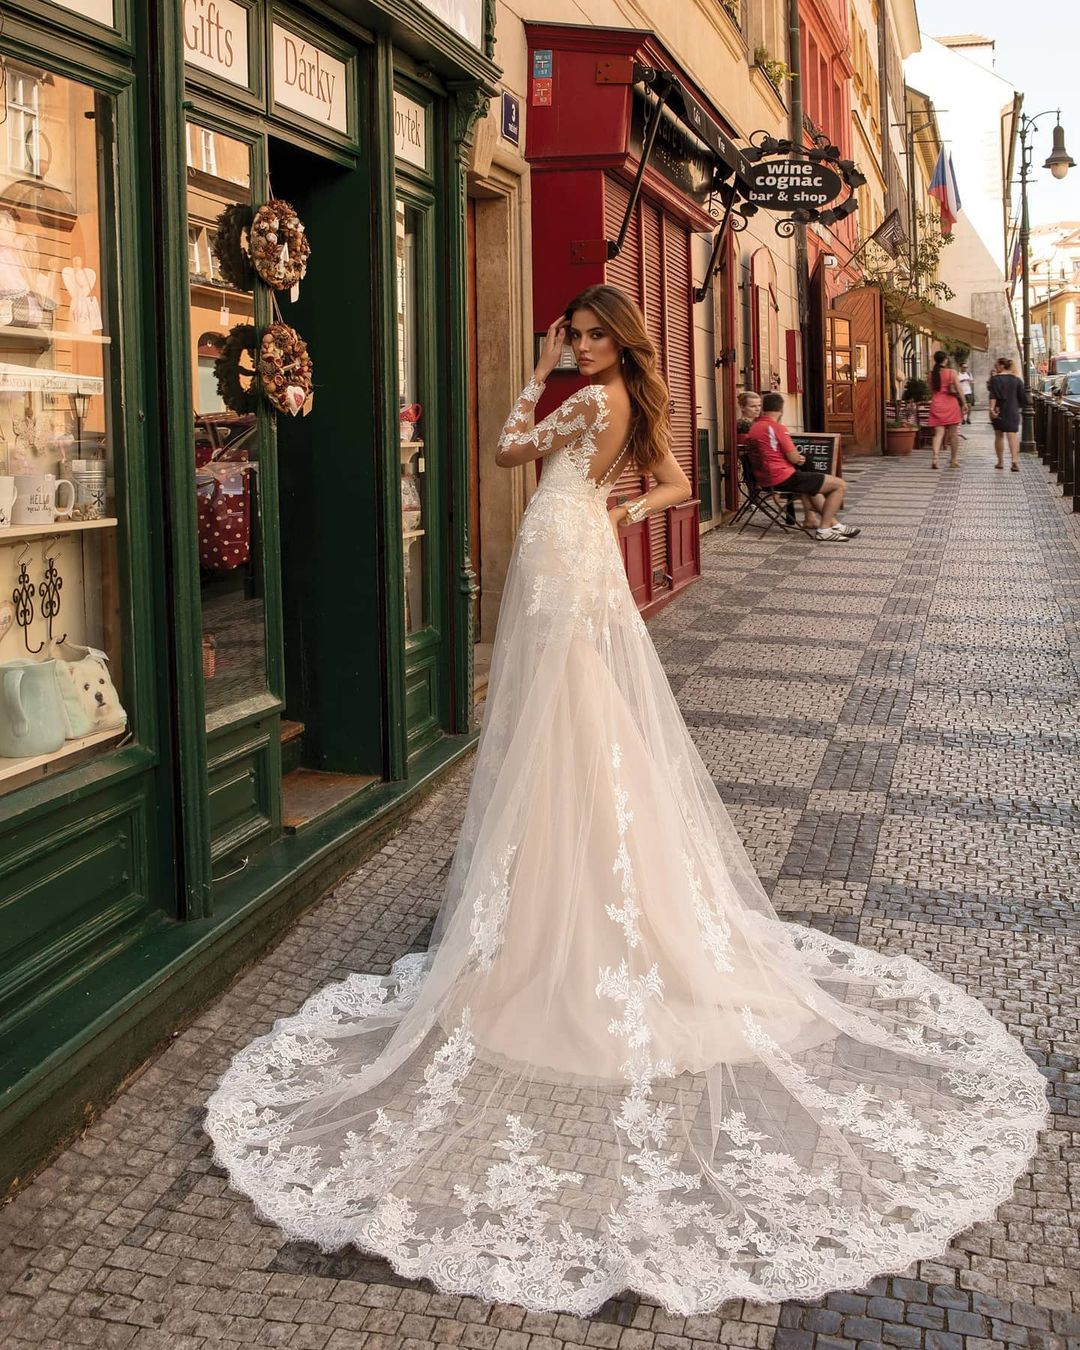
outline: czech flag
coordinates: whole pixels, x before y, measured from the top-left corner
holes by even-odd
[[[961,202],[951,156],[946,154],[943,146],[940,151],[928,192],[930,196],[936,198],[939,204],[941,227],[943,234],[949,234],[961,210]]]

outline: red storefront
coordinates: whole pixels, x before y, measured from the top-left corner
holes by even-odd
[[[542,334],[563,304],[587,285],[606,282],[619,287],[641,304],[671,392],[674,453],[695,487],[692,501],[622,531],[622,544],[632,591],[644,612],[655,609],[700,574],[696,393],[694,363],[694,284],[691,266],[691,234],[714,232],[718,223],[708,209],[718,160],[691,126],[712,118],[706,134],[712,144],[724,145],[731,132],[655,36],[645,31],[528,23],[529,72],[527,157],[531,165],[534,329]],[[635,201],[634,184],[656,99],[648,84],[652,70],[673,74],[675,92],[665,107]],[[575,366],[554,373],[537,413],[545,414],[581,384]],[[642,479],[629,470],[616,485],[616,494],[641,492]]]

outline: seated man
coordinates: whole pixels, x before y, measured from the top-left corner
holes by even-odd
[[[813,538],[823,542],[845,541],[861,533],[858,529],[836,523],[836,516],[843,503],[846,485],[840,477],[805,468],[805,459],[796,448],[781,421],[784,405],[783,395],[768,392],[762,399],[762,413],[753,424],[747,436],[747,443],[755,475],[759,484],[772,487],[776,492],[795,493],[802,497],[808,526],[814,521]]]

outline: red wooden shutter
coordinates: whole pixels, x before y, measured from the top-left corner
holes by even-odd
[[[666,376],[672,400],[672,446],[675,457],[686,473],[697,498],[697,473],[695,399],[690,244],[688,232],[669,218],[664,219],[664,286],[666,298],[664,355]],[[672,587],[677,587],[699,573],[698,511],[696,506],[682,506],[668,513],[668,546],[667,571]]]
[[[693,320],[689,234],[646,199],[637,202],[620,256],[607,263],[606,278],[642,306],[649,334],[657,349],[661,370],[668,383],[673,404],[672,425],[674,454],[696,487],[695,419],[693,357]],[[683,507],[656,515],[639,529],[624,530],[623,537],[631,588],[639,605],[648,604],[659,592],[681,584],[699,572],[696,507]],[[605,185],[605,226],[608,239],[616,238],[629,203],[629,191],[620,180],[608,176]],[[617,494],[640,493],[648,484],[631,469],[626,469],[613,489]]]
[[[647,329],[659,355],[662,371],[664,362],[665,308],[663,241],[663,215],[652,203],[644,202],[642,208],[643,230],[643,250],[644,309]],[[667,512],[650,516],[650,557],[655,585],[665,589],[665,583],[658,578],[668,575],[668,525]]]
[[[610,284],[616,286],[637,303],[641,304],[641,246],[639,222],[639,207],[630,222],[622,250],[616,258],[609,261],[606,268],[606,281]],[[616,239],[623,222],[630,197],[628,188],[619,180],[609,176],[605,178],[605,236],[610,240]]]
[[[615,285],[638,304],[642,303],[641,208],[640,201],[632,215],[622,249],[617,257],[607,263],[605,279],[610,284]],[[653,597],[652,570],[647,523],[623,529],[621,536],[628,579],[636,604],[646,606]],[[629,189],[618,179],[607,175],[605,182],[605,226],[607,239],[616,239],[622,225],[630,198]],[[612,487],[612,497],[640,496],[645,489],[645,479],[629,464]]]
[[[693,348],[689,240],[687,232],[670,220],[665,220],[665,288],[668,299],[664,350],[665,356],[665,373],[674,404],[672,426],[674,455],[694,485],[695,474]]]

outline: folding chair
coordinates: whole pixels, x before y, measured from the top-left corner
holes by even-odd
[[[934,432],[929,423],[930,405],[926,403],[919,403],[917,407],[917,425],[918,429],[915,443],[917,448],[921,448],[932,445]]]
[[[745,499],[731,520],[731,526],[743,521],[738,531],[740,535],[759,512],[766,516],[769,523],[761,530],[762,538],[775,526],[786,532],[800,528],[788,516],[788,511],[793,505],[793,497],[791,493],[781,494],[787,498],[787,509],[777,503],[777,495],[771,486],[758,484],[755,476],[749,453],[743,452],[739,456],[742,483]]]

